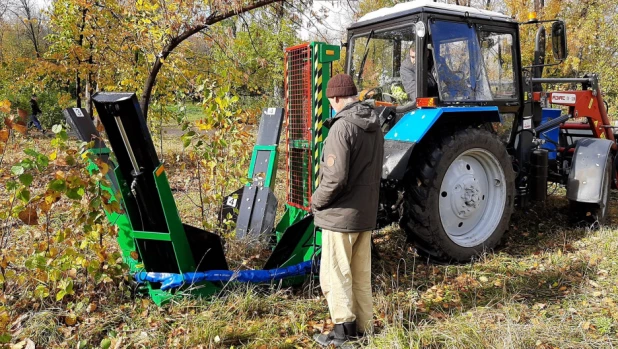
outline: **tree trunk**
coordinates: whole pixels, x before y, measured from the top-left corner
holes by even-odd
[[[32,24],[32,22],[30,22],[30,31],[31,39],[33,43],[34,48],[36,53],[36,57],[39,58],[41,57],[40,52],[38,40],[34,27]]]
[[[80,76],[79,67],[82,62],[80,57],[76,57],[78,64],[78,68],[76,72],[76,103],[78,108],[82,108],[81,97],[81,80]],[[86,15],[88,10],[85,7],[82,11],[82,22],[80,25],[80,35],[78,41],[79,47],[83,47],[84,36],[83,32],[85,27],[85,23]]]
[[[80,75],[78,70],[76,73],[76,104],[77,108],[81,108],[82,107],[81,98],[81,80]]]
[[[86,90],[87,96],[87,109],[91,116],[93,115],[93,102],[92,97],[94,90],[94,81],[92,69],[93,59],[92,55],[90,55],[89,60],[90,67],[88,75],[88,81]]]
[[[159,57],[157,57],[154,64],[152,69],[147,79],[145,87],[141,97],[140,105],[143,112],[144,118],[147,119],[148,111],[149,107],[149,103],[156,80],[156,78],[161,68],[162,64]]]
[[[21,0],[16,4],[14,9],[10,10],[7,4],[6,9],[12,12],[26,28],[27,36],[32,43],[36,54],[37,58],[41,57],[40,49],[40,45],[38,39],[38,35],[40,32],[40,18],[34,18],[35,13],[35,9],[32,2],[28,0]],[[32,21],[37,20],[37,27],[36,30]]]

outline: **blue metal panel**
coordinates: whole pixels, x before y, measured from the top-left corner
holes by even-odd
[[[408,142],[418,143],[443,113],[454,114],[454,113],[463,114],[472,114],[483,117],[492,122],[502,122],[497,106],[488,106],[486,107],[453,107],[431,108],[422,108],[414,110],[404,115],[400,121],[385,135],[385,140]]]
[[[385,135],[385,140],[389,140],[418,143],[443,112],[443,108],[429,108],[431,109],[420,108],[412,111],[404,115],[400,121]]]
[[[557,156],[556,144],[559,140],[559,131],[560,133],[559,124],[555,128],[545,131],[540,134],[540,138],[546,140],[550,140],[554,142],[553,144],[549,142],[542,145],[541,146],[542,149],[547,149],[549,153],[548,154],[548,160],[555,160]],[[541,125],[553,119],[557,118],[561,116],[561,110],[557,109],[543,108],[542,113],[542,118]]]

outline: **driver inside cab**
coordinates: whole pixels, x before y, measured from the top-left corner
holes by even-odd
[[[401,78],[403,86],[405,91],[408,96],[408,100],[415,101],[417,97],[416,86],[416,55],[414,46],[414,42],[409,46],[408,55],[405,55],[403,60],[401,64],[400,73]]]
[[[416,45],[414,41],[410,41],[401,54],[401,60],[392,77],[385,78],[386,83],[378,87],[374,87],[360,92],[360,100],[373,99],[382,106],[388,105],[408,108],[415,105],[418,96],[417,85],[417,76]],[[427,90],[428,96],[438,96],[437,84],[434,76],[435,72],[433,56],[431,47],[427,47],[426,56],[429,74],[427,74]]]
[[[361,100],[368,99],[376,99],[381,102],[392,103],[396,105],[407,105],[411,102],[416,101],[417,96],[416,85],[416,61],[415,42],[410,42],[408,47],[402,52],[400,65],[398,63],[399,72],[394,74],[394,78],[387,79],[387,84],[364,91],[360,94]]]

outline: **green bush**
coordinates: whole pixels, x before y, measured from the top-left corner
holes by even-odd
[[[18,108],[30,111],[29,100],[30,96],[27,92],[19,90],[9,90],[8,88],[0,91],[0,99],[5,100],[3,99],[8,99],[11,103],[11,108]]]
[[[37,92],[39,107],[43,113],[38,117],[44,129],[51,129],[52,125],[64,123],[64,118],[62,112],[63,109],[69,107],[72,102],[70,95],[67,92],[52,90]],[[28,115],[32,113],[30,105],[30,99],[33,92],[28,88],[24,88],[17,90],[10,90],[7,88],[0,92],[1,99],[8,99],[11,103],[12,108],[19,108],[27,111]]]
[[[43,114],[38,118],[44,129],[51,129],[52,126],[56,124],[64,124],[64,117],[62,113],[62,109],[69,107],[70,97],[65,92],[53,91],[46,91],[37,94],[39,107]],[[30,112],[30,108],[28,104],[28,109]]]

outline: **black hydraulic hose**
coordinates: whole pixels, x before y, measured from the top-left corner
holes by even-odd
[[[539,126],[534,129],[535,133],[538,134],[558,126],[563,123],[567,121],[570,117],[570,115],[563,115],[559,117],[543,124]]]

